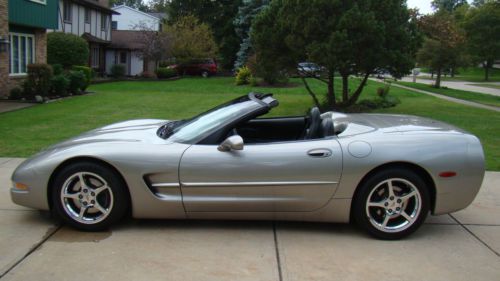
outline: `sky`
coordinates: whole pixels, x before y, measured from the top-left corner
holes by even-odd
[[[427,14],[432,12],[431,4],[431,0],[408,0],[407,2],[407,6],[410,8],[418,8],[420,13],[423,14]]]

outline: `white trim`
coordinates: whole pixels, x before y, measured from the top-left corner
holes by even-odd
[[[22,68],[21,61],[21,57],[20,55],[21,51],[20,47],[21,41],[20,37],[26,37],[25,49],[24,51],[26,55],[26,70],[29,63],[28,58],[28,47],[27,39],[30,38],[32,39],[32,54],[31,52],[32,62],[30,63],[36,63],[36,40],[34,34],[24,33],[9,32],[9,38],[10,42],[9,49],[10,54],[9,69],[9,77],[15,77],[24,76],[28,73],[24,72],[11,73],[13,72],[14,54],[12,46],[14,40],[10,37],[14,36],[18,36],[18,69],[20,72]]]
[[[111,9],[115,11],[120,8],[125,8],[138,13],[149,17],[157,20],[161,21],[161,18],[156,17],[147,13],[141,11],[127,6],[125,5],[119,5],[121,6],[112,7]]]
[[[46,5],[47,0],[27,0],[38,4]]]

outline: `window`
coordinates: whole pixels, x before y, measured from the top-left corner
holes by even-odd
[[[99,47],[92,47],[91,58],[91,66],[95,68],[98,68],[99,66],[99,56],[100,52],[99,51]]]
[[[121,52],[120,53],[120,64],[126,64],[127,62],[127,52],[123,51]]]
[[[101,30],[105,30],[107,26],[107,15],[103,14],[101,14]]]
[[[85,23],[91,23],[91,10],[89,8],[85,8],[85,13],[84,15]]]
[[[63,18],[65,22],[72,22],[72,3],[68,1],[64,1],[63,6]]]
[[[112,30],[117,30],[117,21],[112,21]]]
[[[30,0],[31,2],[35,2],[41,4],[46,4],[46,0]]]
[[[10,58],[10,65],[9,74],[25,74],[27,71],[27,65],[34,63],[34,59],[35,41],[34,36],[29,34],[25,34],[12,33],[10,36],[10,51],[11,49]]]

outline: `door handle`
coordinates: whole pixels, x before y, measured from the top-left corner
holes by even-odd
[[[310,157],[321,158],[323,158],[328,157],[332,155],[332,151],[328,149],[311,149],[313,150],[309,150],[307,153]]]

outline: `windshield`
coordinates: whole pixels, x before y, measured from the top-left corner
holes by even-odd
[[[204,138],[218,128],[221,124],[233,121],[240,117],[250,113],[261,106],[256,102],[251,100],[247,97],[241,97],[210,110],[188,120],[167,123],[160,128],[158,135],[163,138],[182,143],[194,143]]]

